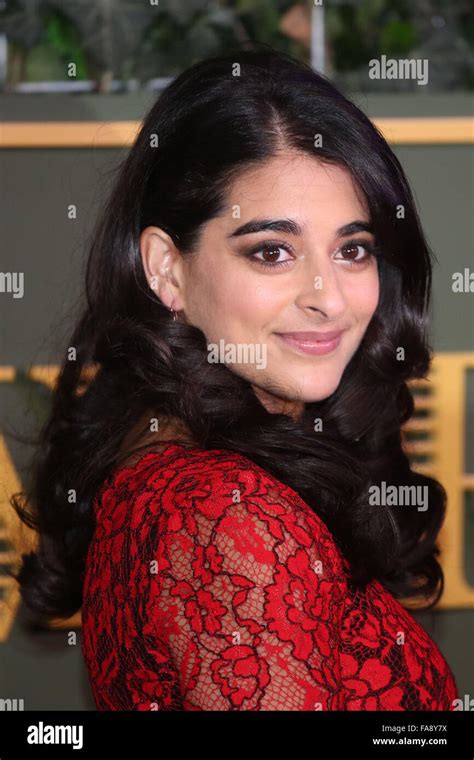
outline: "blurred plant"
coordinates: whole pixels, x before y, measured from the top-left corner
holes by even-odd
[[[47,41],[52,50],[56,52],[61,61],[66,64],[73,61],[76,65],[77,69],[77,79],[85,79],[87,76],[87,58],[84,52],[80,35],[75,25],[61,13],[55,13],[53,12],[48,19],[47,28]]]
[[[148,2],[139,2],[132,0],[60,0],[61,9],[77,26],[89,64],[91,77],[97,80],[99,92],[108,92],[113,76],[120,77],[123,70],[136,53],[142,41],[145,30],[155,18],[159,6],[153,6]]]
[[[63,80],[69,64],[73,61],[76,67],[75,79],[87,79],[88,73],[88,65],[86,56],[83,49],[80,37],[75,25],[61,13],[51,10],[46,17],[44,40],[30,50],[27,57],[25,70],[26,74],[25,79],[29,81]]]
[[[142,80],[173,76],[199,59],[254,41],[265,42],[292,55],[309,61],[309,33],[305,43],[282,32],[282,18],[290,12],[307,21],[309,31],[314,0],[8,0],[0,19],[0,32],[6,33],[9,43],[8,79],[11,86],[30,77],[34,79],[49,71],[62,78],[66,77],[65,63],[74,62],[77,68],[76,77],[96,80],[98,92],[109,92],[112,79],[138,78]],[[332,0],[324,4],[327,57],[326,75],[338,77],[352,76],[355,83],[371,86],[364,74],[368,61],[381,55],[404,56],[412,51],[430,56],[430,74],[436,86],[472,86],[472,48],[474,25],[470,0],[425,0],[414,3],[410,0]],[[446,56],[450,50],[452,54],[446,66]]]
[[[76,62],[78,79],[86,76],[97,81],[99,92],[108,92],[112,78],[135,75],[144,79],[173,75],[200,58],[252,40],[266,41],[290,52],[298,54],[292,42],[278,31],[280,16],[292,5],[293,0],[172,0],[159,0],[158,5],[134,0],[10,0],[0,20],[0,30],[6,34],[11,45],[9,75],[10,87],[28,78],[26,62],[29,53],[37,65],[42,53],[47,45],[61,63]]]
[[[146,35],[137,65],[137,73],[142,79],[174,75],[204,56],[225,52],[228,48],[255,41],[267,42],[284,51],[298,55],[301,53],[289,39],[279,31],[279,24],[283,13],[294,4],[294,0],[213,0],[160,0],[160,7],[163,12],[156,20]]]
[[[390,55],[402,55],[408,52],[414,48],[417,42],[417,35],[414,26],[409,22],[397,19],[393,19],[383,29],[380,39],[380,45],[385,54]]]
[[[472,88],[474,76],[474,53],[473,49],[474,19],[472,12],[472,0],[423,0],[415,3],[410,0],[333,0],[326,6],[326,37],[328,44],[328,67],[326,73],[338,85],[351,90],[370,89],[376,91],[412,91],[416,85],[411,80],[379,81],[369,80],[367,76],[367,62],[382,55],[428,59],[430,68],[429,86],[425,90],[434,91]]]
[[[408,53],[417,43],[417,31],[411,19],[410,5],[407,0],[348,0],[340,1],[327,6],[326,27],[332,56],[332,66],[339,71],[351,70],[365,64],[372,58],[378,57],[383,53],[390,55],[402,55]]]
[[[28,53],[40,44],[47,43],[54,52],[62,57],[65,63],[74,62],[78,68],[78,76],[86,69],[89,77],[97,80],[99,92],[107,92],[113,75],[120,76],[122,68],[136,52],[142,40],[145,28],[156,18],[157,8],[149,3],[138,3],[134,0],[13,0],[8,3],[0,21],[0,31],[6,34],[9,41],[14,44],[9,69],[9,86],[13,85],[26,78],[26,61]],[[75,43],[80,40],[80,46]]]
[[[7,3],[0,19],[0,32],[5,33],[11,46],[9,51],[8,84],[13,85],[26,79],[26,64],[28,52],[43,40],[45,32],[44,0],[14,0]]]

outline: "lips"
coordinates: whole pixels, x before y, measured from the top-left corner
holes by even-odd
[[[339,345],[343,331],[339,331],[315,332],[316,331],[307,332],[276,333],[277,337],[294,351],[314,356],[320,356],[332,353]]]
[[[309,332],[295,332],[277,333],[278,335],[295,341],[308,343],[325,342],[331,341],[339,337],[343,331],[339,330],[340,331],[322,332],[317,332],[313,331]]]

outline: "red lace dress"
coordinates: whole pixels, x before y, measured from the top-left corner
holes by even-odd
[[[435,643],[406,609],[376,581],[368,585],[365,592],[349,593],[346,564],[325,524],[295,492],[242,455],[223,450],[190,449],[171,443],[161,452],[146,453],[135,465],[118,469],[105,481],[94,503],[97,525],[87,556],[82,613],[82,649],[96,705],[99,710],[296,710],[453,710],[452,701],[459,697],[454,677]]]

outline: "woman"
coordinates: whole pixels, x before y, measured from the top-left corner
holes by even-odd
[[[413,472],[402,447],[400,427],[414,412],[406,380],[427,375],[431,357],[427,337],[432,262],[405,175],[390,148],[365,115],[326,80],[304,64],[264,47],[201,61],[175,79],[152,107],[117,179],[94,236],[87,271],[87,306],[67,346],[76,348],[77,359],[63,363],[29,501],[41,536],[38,551],[25,557],[19,576],[24,602],[36,618],[67,617],[82,607],[82,647],[97,707],[106,710],[449,710],[458,695],[454,677],[437,647],[400,600],[434,606],[444,589],[436,542],[444,517],[446,493],[436,480]],[[385,485],[424,487],[428,506],[375,503],[368,490]],[[96,367],[89,384],[80,385],[89,366]]]

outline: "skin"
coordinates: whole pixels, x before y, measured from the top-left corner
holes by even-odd
[[[367,231],[338,237],[337,230],[354,221],[370,222],[363,196],[347,170],[339,166],[325,165],[307,155],[286,151],[255,169],[245,171],[230,187],[226,211],[203,226],[197,253],[183,257],[167,233],[157,227],[148,227],[141,233],[140,246],[144,269],[149,283],[164,304],[178,312],[181,318],[199,327],[210,343],[267,344],[266,367],[260,369],[254,364],[229,364],[230,368],[250,381],[258,397],[269,411],[288,414],[297,419],[307,403],[326,398],[336,390],[344,370],[360,343],[377,306],[379,297],[379,279],[377,261],[364,246],[366,242],[375,244],[374,236]],[[298,331],[330,331],[345,329],[338,347],[328,355],[308,355],[286,344],[275,333]],[[305,227],[302,235],[272,230],[256,232],[233,238],[228,236],[240,226],[254,219],[292,219]],[[249,258],[242,255],[269,241],[267,246]],[[261,260],[280,263],[275,267],[262,266]]]

